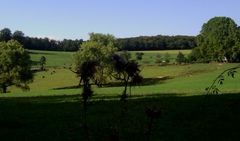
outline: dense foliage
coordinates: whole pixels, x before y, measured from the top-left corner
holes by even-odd
[[[195,37],[193,36],[165,36],[159,35],[157,36],[143,36],[131,38],[127,38],[119,39],[117,41],[117,46],[118,46],[120,50],[167,50],[186,49],[192,49],[195,47],[196,47]]]
[[[181,52],[179,52],[176,58],[176,62],[179,64],[186,63],[187,59],[186,59],[184,54]]]
[[[16,41],[12,40],[11,40],[7,42],[0,42],[0,88],[3,93],[7,93],[7,87],[12,85],[16,85],[16,86],[21,88],[28,89],[28,88],[27,84],[32,81],[33,76],[31,70],[31,62],[29,54],[24,50],[21,44]]]
[[[235,22],[231,18],[225,17],[216,17],[211,19],[206,23],[202,26],[202,29],[200,33],[197,37],[197,45],[198,47],[194,49],[191,55],[191,59],[196,60],[202,62],[207,62],[214,61],[221,62],[225,61],[230,62],[239,62],[240,60],[240,32],[239,28]]]
[[[6,28],[5,28],[0,31],[0,41],[8,41],[12,39],[16,40],[23,45],[23,47],[27,49],[37,50],[41,50],[58,51],[77,51],[80,47],[80,43],[81,45],[83,41],[82,39],[78,40],[78,39],[75,40],[65,39],[61,41],[56,40],[47,38],[41,38],[31,37],[25,36],[23,32],[21,31],[16,31],[12,34],[10,29]]]
[[[96,62],[99,64],[94,78],[95,80],[95,84],[99,85],[106,83],[108,77],[112,70],[111,60],[111,56],[113,55],[116,50],[116,49],[114,46],[115,37],[111,35],[99,34],[91,33],[90,36],[90,40],[86,42],[83,43],[79,51],[77,52],[76,53],[74,57],[75,59],[75,67],[76,71],[81,70],[81,67],[84,62],[91,61]]]

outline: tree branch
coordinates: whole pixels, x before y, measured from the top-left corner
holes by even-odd
[[[208,87],[207,91],[207,95],[210,94],[210,93],[214,88],[217,81],[224,76],[224,74],[233,70],[235,70],[240,68],[240,65],[238,65],[238,66],[231,68],[225,70],[214,79],[213,82],[210,87]]]

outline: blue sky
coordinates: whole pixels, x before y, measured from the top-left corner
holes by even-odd
[[[93,32],[114,34],[117,37],[128,37],[144,35],[156,35],[160,34],[165,35],[197,35],[201,29],[202,24],[211,18],[217,16],[227,16],[233,18],[238,25],[240,25],[240,0],[1,0],[0,5],[0,29],[7,27],[13,31],[18,30],[24,31],[25,35],[36,37],[47,37],[57,39],[61,39],[65,38],[72,39],[88,39],[88,33]]]

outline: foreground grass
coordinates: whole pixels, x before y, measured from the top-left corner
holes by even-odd
[[[117,127],[120,139],[123,141],[142,141],[146,140],[145,133],[148,121],[144,111],[146,106],[161,109],[162,113],[161,118],[155,121],[151,138],[152,141],[177,141],[181,140],[188,141],[211,141],[213,140],[224,141],[228,140],[235,141],[239,140],[240,114],[239,110],[240,106],[240,94],[231,94],[212,96],[198,96],[178,97],[173,94],[158,94],[151,98],[138,97],[128,101],[128,112],[123,122],[119,125],[120,104],[118,100],[100,100],[96,99],[90,103],[88,115],[88,121],[91,140],[103,141],[108,139],[113,132],[113,128]],[[43,141],[41,140],[49,141],[56,140],[61,141],[84,140],[82,120],[82,106],[78,96],[57,96],[53,97],[19,98],[0,98],[0,132],[1,140],[13,141],[26,140]]]

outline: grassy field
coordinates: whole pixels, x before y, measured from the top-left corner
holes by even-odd
[[[138,62],[142,65],[157,65],[156,62],[158,60],[164,60],[164,58],[165,54],[169,54],[170,59],[169,57],[171,63],[175,62],[176,57],[179,52],[181,52],[185,55],[187,55],[192,51],[190,50],[165,50],[161,51],[131,51],[131,55],[132,59],[136,59],[136,53],[142,52],[143,53],[144,53],[142,60],[141,60]]]
[[[119,101],[119,96],[124,88],[120,86],[99,88],[94,86],[94,95],[89,106],[88,116],[89,132],[91,140],[104,141],[108,140],[114,133],[119,135],[119,139],[123,141],[145,141],[147,124],[149,121],[145,113],[145,107],[154,107],[162,111],[161,117],[154,122],[151,138],[154,141],[177,141],[181,140],[190,141],[207,141],[218,140],[222,141],[231,140],[239,140],[240,114],[239,110],[240,106],[240,89],[239,85],[240,79],[239,72],[234,79],[227,77],[223,85],[219,87],[223,95],[217,95],[205,96],[205,88],[209,86],[215,77],[225,69],[235,66],[239,64],[222,64],[218,63],[202,64],[194,64],[176,65],[172,64],[176,57],[179,51],[145,51],[144,52],[143,60],[140,61],[142,73],[145,80],[142,86],[137,86],[132,88],[132,93],[127,106],[128,110],[124,121],[119,124],[119,117],[121,109],[121,104]],[[76,87],[79,81],[75,74],[66,69],[72,62],[72,52],[65,52],[30,51],[32,60],[37,63],[42,55],[47,58],[47,71],[40,72],[36,72],[34,82],[29,85],[32,90],[24,92],[14,86],[9,88],[9,93],[5,94],[0,94],[0,135],[1,140],[16,141],[44,140],[48,141],[52,140],[67,141],[84,140],[82,118],[82,102],[80,98],[81,88]],[[154,62],[158,53],[163,55],[167,52],[171,55],[171,65],[160,66]],[[187,50],[182,52],[186,55],[191,51]],[[136,52],[131,52],[133,59]]]
[[[73,60],[73,55],[72,57],[73,53],[71,52],[65,52],[49,51],[39,51],[31,50],[28,52],[32,55],[31,56],[32,61],[37,63],[40,60],[41,56],[45,56],[47,60],[47,62],[46,66],[49,67],[64,67],[62,66],[72,64]],[[36,66],[35,64],[34,66]]]
[[[170,65],[160,66],[152,61],[152,65],[146,64],[142,64],[141,68],[142,72],[141,73],[145,79],[145,83],[140,87],[135,87],[131,90],[133,95],[144,95],[166,93],[175,93],[181,95],[188,95],[205,94],[205,88],[209,86],[214,78],[221,72],[226,69],[232,67],[236,66],[238,64],[221,64],[217,63],[203,64]],[[47,71],[35,73],[35,77],[34,82],[30,84],[31,91],[27,92],[23,92],[22,90],[12,87],[9,89],[11,93],[0,95],[0,97],[8,97],[37,96],[60,95],[70,95],[79,94],[82,90],[76,87],[79,81],[75,74],[70,71],[66,68],[73,62],[72,59],[73,53],[67,52],[59,52],[37,51],[31,51],[32,60],[36,62],[42,55],[46,56],[47,60]],[[222,93],[232,93],[239,92],[240,88],[237,87],[240,81],[239,76],[234,79],[227,78],[225,85],[220,86]],[[117,95],[121,94],[123,87],[108,87],[98,88],[96,87],[94,88],[96,96],[100,97],[102,96],[106,97],[107,96]],[[142,62],[145,60],[150,60],[151,56],[153,59],[158,54],[163,54],[167,52],[172,56],[173,61],[179,51],[144,51],[144,54]],[[182,53],[187,54],[191,51],[187,50],[183,50]],[[133,59],[136,52],[131,52]]]

